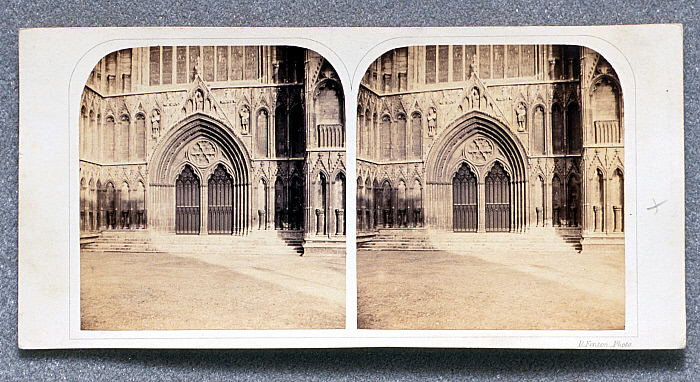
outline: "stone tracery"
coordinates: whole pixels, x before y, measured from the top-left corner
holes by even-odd
[[[464,162],[473,167],[472,172],[483,182],[489,167],[496,161],[510,177],[510,230],[522,230],[542,226],[570,226],[592,243],[604,237],[619,240],[622,229],[620,200],[609,199],[608,195],[621,195],[620,187],[624,165],[624,126],[619,82],[611,65],[597,53],[585,47],[516,45],[502,46],[410,46],[406,48],[409,59],[405,70],[408,74],[406,86],[395,81],[399,49],[388,52],[370,66],[362,80],[358,100],[363,117],[358,130],[362,138],[358,143],[358,170],[365,182],[363,200],[358,199],[358,214],[365,216],[362,231],[373,232],[384,213],[377,200],[377,187],[382,188],[386,178],[397,196],[401,191],[397,186],[408,172],[415,165],[417,179],[423,182],[426,191],[421,198],[425,223],[433,229],[452,229],[451,190],[437,190],[441,187],[451,188],[452,180]],[[593,161],[598,162],[604,177],[605,203],[600,205],[602,230],[595,230],[593,179],[589,169]],[[401,115],[411,116],[406,124],[401,123]],[[393,221],[399,221],[398,214],[394,212]]]
[[[269,223],[279,220],[275,215],[275,180],[281,179],[283,206],[278,209],[284,223],[278,228],[295,232],[309,243],[329,241],[330,236],[344,238],[344,215],[345,159],[345,117],[342,87],[334,70],[319,54],[301,48],[265,46],[255,47],[218,47],[184,46],[127,49],[107,56],[96,65],[81,98],[81,107],[85,105],[80,122],[80,172],[88,175],[81,199],[81,219],[84,232],[116,228],[143,229],[164,233],[177,232],[176,187],[183,170],[199,178],[199,233],[229,233],[240,234],[275,228]],[[305,163],[321,161],[326,171],[328,199],[327,236],[315,235],[314,199],[307,199],[316,177]],[[134,69],[149,72],[148,76],[130,76]],[[283,108],[276,116],[275,104]]]

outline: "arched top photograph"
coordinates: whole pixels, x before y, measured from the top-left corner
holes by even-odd
[[[98,272],[82,274],[81,327],[86,330],[219,329],[302,329],[341,328],[345,326],[344,293],[344,264],[346,244],[345,119],[343,86],[333,66],[317,52],[297,46],[160,45],[122,49],[108,54],[96,62],[84,86],[79,106],[79,167],[82,177],[94,183],[80,185],[81,261]],[[100,271],[133,286],[141,280],[139,273],[164,266],[171,260],[179,264],[151,286],[156,294],[172,295],[168,287],[176,279],[195,293],[179,295],[180,300],[167,307],[150,302],[140,308],[133,302],[144,297],[121,294],[113,283],[100,281]],[[203,295],[213,309],[186,316],[174,313],[186,305],[199,305]],[[305,165],[309,160],[323,165],[323,173],[336,175],[320,185],[314,172]],[[141,257],[146,265],[135,271],[129,261],[108,260],[115,250],[126,258]],[[245,298],[216,289],[224,282],[230,290],[246,290]],[[297,288],[300,304],[290,304],[286,290]],[[272,275],[266,276],[254,270],[277,262]],[[290,266],[300,255],[324,259]],[[223,308],[237,305],[234,300],[258,304],[245,309]],[[316,285],[314,293],[303,291],[306,282]],[[119,301],[104,316],[106,302]],[[255,255],[257,260],[244,266],[243,259]],[[282,267],[292,273],[282,277]],[[200,277],[215,272],[215,278]],[[270,320],[258,320],[262,313]],[[155,252],[165,257],[153,258]],[[333,162],[323,160],[331,155]]]
[[[603,55],[588,47],[576,45],[417,45],[400,47],[382,53],[366,70],[359,87],[357,125],[357,169],[369,183],[380,181],[374,191],[357,194],[358,218],[358,327],[372,329],[625,329],[624,259],[625,251],[624,161],[625,131],[622,88],[616,71]],[[612,290],[602,284],[596,286],[594,304],[583,307],[570,304],[564,307],[545,300],[529,299],[519,319],[509,319],[509,311],[523,304],[519,289],[504,284],[509,276],[495,280],[488,276],[505,270],[493,264],[507,261],[513,272],[544,265],[563,278],[574,269],[583,274],[587,263],[573,260],[581,256],[600,260],[599,276],[610,275]],[[400,308],[405,318],[382,308],[380,292],[399,279],[408,283],[402,293],[410,295],[435,274],[454,288],[438,294],[441,303],[413,300]],[[472,315],[455,302],[461,294],[500,294],[505,289],[511,297],[496,301],[479,301],[481,308],[501,312],[493,316]],[[394,269],[395,253],[423,254],[400,266],[407,271],[393,279],[382,276]],[[474,259],[484,262],[479,274],[480,285],[466,288],[459,272],[471,272]],[[401,174],[411,173],[426,185],[417,192],[406,192],[400,182]],[[577,282],[573,277],[568,283],[548,285],[539,291],[543,296]],[[606,311],[596,305],[605,302],[609,291],[614,290],[614,301]],[[591,311],[596,319],[577,319],[576,308]],[[564,316],[560,318],[535,313],[535,306]],[[540,276],[536,271],[522,279],[530,282]],[[396,301],[407,301],[397,294]]]

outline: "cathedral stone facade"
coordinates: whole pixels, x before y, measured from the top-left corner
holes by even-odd
[[[380,228],[420,228],[459,232],[527,232],[538,227],[568,227],[579,234],[584,248],[599,248],[601,244],[616,247],[624,245],[624,130],[621,86],[614,70],[604,57],[586,47],[538,45],[440,45],[397,48],[384,54],[371,65],[362,79],[357,108],[357,237],[370,238]]]
[[[345,248],[345,118],[343,90],[337,75],[331,65],[315,52],[289,46],[154,46],[119,50],[101,59],[90,75],[82,95],[80,111],[80,211],[81,233],[92,233],[107,230],[146,230],[161,234],[204,235],[245,235],[253,231],[281,231],[299,237],[309,249]]]

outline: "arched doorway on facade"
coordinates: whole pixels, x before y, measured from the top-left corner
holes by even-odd
[[[333,186],[334,190],[334,197],[333,195],[335,206],[334,212],[335,226],[335,235],[346,235],[345,216],[345,209],[346,201],[345,197],[346,193],[346,181],[344,173],[338,173]]]
[[[485,227],[487,232],[508,232],[510,229],[510,177],[505,171],[500,163],[496,162],[491,169],[485,179]]]
[[[372,206],[373,214],[372,221],[373,223],[371,228],[375,229],[380,225],[381,211],[380,212],[381,206],[380,207],[381,201],[382,192],[379,186],[378,180],[376,178],[373,183],[373,193]]]
[[[189,165],[185,165],[176,181],[176,223],[175,225],[177,234],[199,234],[200,230],[200,180]]]
[[[569,178],[567,184],[567,225],[571,227],[578,227],[580,224],[580,182],[576,176],[572,174]]]
[[[116,229],[116,191],[114,186],[112,182],[109,182],[106,187],[105,195],[106,225],[109,229]]]
[[[153,229],[181,234],[246,234],[250,229],[253,213],[257,200],[251,191],[250,176],[250,157],[241,141],[221,122],[207,115],[198,113],[188,117],[169,131],[167,136],[159,142],[148,165],[149,182],[146,204],[149,209],[148,226]],[[266,205],[259,206],[265,213]]]
[[[613,204],[614,232],[624,232],[624,177],[620,169],[616,169],[613,175],[612,189],[611,193]]]
[[[393,203],[392,192],[392,188],[389,180],[385,180],[382,184],[381,193],[381,209],[382,223],[384,228],[389,228],[393,227],[393,218],[392,209]]]
[[[411,220],[414,227],[422,226],[423,222],[422,214],[423,194],[423,188],[420,181],[416,178],[413,183],[412,193],[411,200],[412,211],[411,216]]]
[[[258,183],[257,196],[258,212],[257,210],[258,220],[258,230],[265,230],[269,228],[267,226],[268,222],[268,189],[267,182],[261,178]]]
[[[545,207],[546,203],[545,198],[546,192],[545,187],[545,183],[543,178],[540,174],[536,179],[533,191],[534,191],[533,199],[535,216],[534,214],[535,226],[541,227],[545,225],[546,216],[545,211]]]
[[[275,183],[275,229],[280,230],[285,228],[286,214],[285,205],[286,207],[285,194],[286,194],[285,189],[282,178],[278,177]]]
[[[232,179],[226,170],[223,165],[219,164],[209,179],[208,184],[208,233],[213,234],[232,234],[233,205],[233,186]]]
[[[559,176],[555,174],[552,179],[552,226],[561,226],[562,208],[563,204],[561,200],[562,190],[563,187]]]
[[[328,206],[328,181],[326,177],[323,173],[319,173],[318,185],[317,194],[318,205],[320,208],[316,209],[316,233],[318,234],[327,235],[327,226],[328,220],[327,216]]]
[[[478,111],[474,111],[463,116],[451,124],[431,148],[426,161],[425,221],[427,225],[435,229],[451,230],[455,232],[515,232],[524,230],[529,223],[529,211],[532,207],[529,195],[532,191],[526,171],[525,150],[519,139],[505,126],[499,121]]]
[[[404,181],[400,179],[397,189],[397,221],[396,223],[397,227],[407,227],[408,218],[407,197],[407,187]]]
[[[304,197],[303,196],[303,184],[300,178],[296,176],[292,178],[290,190],[290,199],[291,203],[290,208],[290,229],[295,230],[301,230],[303,226]]]
[[[365,180],[365,192],[364,216],[365,230],[373,229],[372,220],[372,211],[374,207],[373,204],[372,184],[369,177]]]
[[[453,229],[457,232],[476,232],[478,227],[477,187],[477,178],[469,168],[466,163],[462,163],[459,169],[455,174],[452,181],[453,193]]]

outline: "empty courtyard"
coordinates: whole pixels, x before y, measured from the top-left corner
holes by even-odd
[[[230,255],[219,253],[180,254],[157,252],[125,253],[88,250],[81,251],[81,324],[82,330],[134,330],[251,329],[318,329],[341,328],[345,327],[345,257],[306,257],[283,255],[258,255],[252,247],[250,253]]]
[[[602,251],[598,253],[579,253],[575,251],[538,252],[532,248],[524,249],[515,245],[509,250],[470,249],[466,244],[462,250],[422,250],[418,251],[372,250],[357,250],[358,276],[358,329],[475,329],[546,330],[550,329],[573,330],[620,330],[625,328],[625,296],[624,251]]]

